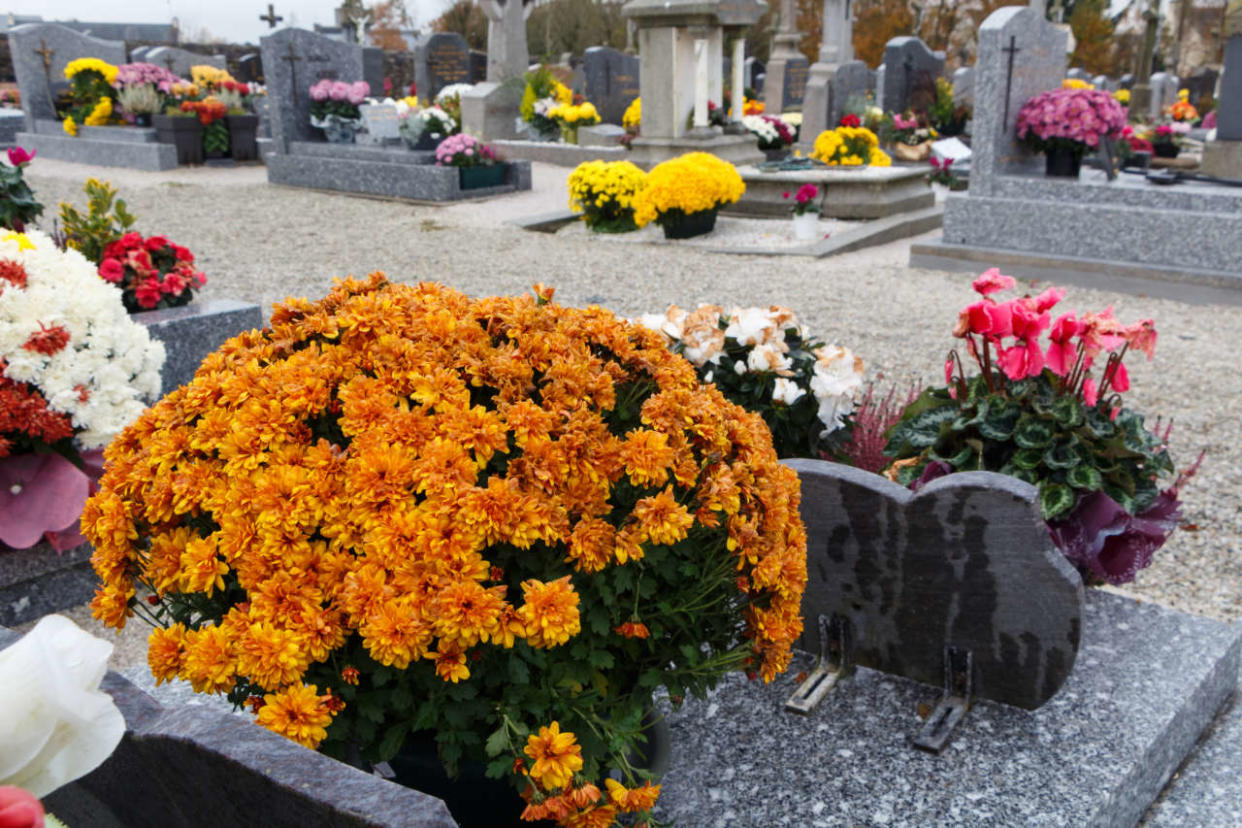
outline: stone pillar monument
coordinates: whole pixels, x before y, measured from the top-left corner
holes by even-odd
[[[791,86],[796,84],[796,79],[800,75],[805,79],[808,62],[798,48],[801,36],[796,27],[796,0],[781,0],[778,28],[773,38],[771,56],[767,64],[764,91],[765,114],[776,115],[790,108]],[[800,93],[796,98],[800,107],[801,97]]]
[[[821,44],[816,62],[810,67],[803,106],[803,123],[800,133],[799,148],[808,155],[813,147],[815,138],[824,130],[836,126],[831,115],[842,107],[843,102],[834,101],[834,82],[838,68],[843,64],[853,60],[852,31],[852,0],[823,0]]]
[[[1134,82],[1131,88],[1131,96],[1128,110],[1131,115],[1131,120],[1145,121],[1151,105],[1151,88],[1150,83],[1152,63],[1159,19],[1159,0],[1151,0],[1148,10],[1144,12],[1145,28],[1143,42],[1135,72]]]
[[[481,5],[489,21],[486,81],[461,95],[462,130],[484,140],[516,138],[521,98],[524,90],[521,80],[529,65],[526,31],[526,21],[534,6],[533,0],[482,0]]]
[[[1242,0],[1232,0],[1227,7],[1223,32],[1225,43],[1224,67],[1220,80],[1217,111],[1218,116],[1215,140],[1205,143],[1201,169],[1205,174],[1228,178],[1242,179]]]
[[[630,0],[621,12],[636,25],[640,64],[640,90],[642,101],[641,136],[632,141],[630,161],[645,168],[687,152],[704,151],[739,165],[759,162],[764,158],[751,135],[724,134],[720,128],[707,125],[707,99],[727,105],[722,99],[722,69],[724,29],[752,25],[767,6],[762,0]]]
[[[740,134],[745,129],[741,125],[744,114],[743,110],[745,102],[745,38],[740,32],[734,35],[732,42],[732,53],[731,64],[732,76],[730,80],[731,98],[729,105],[731,115],[725,132],[736,132]]]

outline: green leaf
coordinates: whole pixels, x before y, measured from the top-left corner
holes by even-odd
[[[510,683],[516,685],[524,685],[530,683],[530,673],[524,659],[515,654],[508,659],[508,671]]]
[[[1011,462],[1020,469],[1029,470],[1033,470],[1037,468],[1043,460],[1043,451],[1038,448],[1024,448],[1015,453]]]
[[[1046,521],[1051,520],[1069,510],[1075,501],[1075,496],[1072,489],[1062,484],[1056,483],[1045,483],[1040,488],[1040,504],[1042,517]]]
[[[1063,396],[1056,399],[1051,408],[1052,416],[1063,426],[1069,428],[1075,428],[1083,424],[1085,418],[1081,401],[1077,397]]]
[[[495,757],[506,751],[509,747],[510,743],[507,726],[503,724],[488,737],[485,746],[485,752],[488,757]]]
[[[956,418],[958,412],[954,406],[945,406],[924,411],[902,425],[906,427],[903,435],[910,446],[916,448],[926,448],[934,445],[940,436],[941,425],[950,422]]]
[[[1006,441],[1010,439],[1022,414],[1021,408],[1017,404],[1010,402],[999,409],[990,411],[988,416],[979,425],[979,433],[987,439],[997,441]]]
[[[378,747],[378,761],[388,761],[396,754],[404,742],[409,730],[408,723],[402,723],[389,727]]]
[[[1088,430],[1096,437],[1102,439],[1108,439],[1117,433],[1116,427],[1106,414],[1104,414],[1097,408],[1091,408],[1087,410],[1085,417],[1085,423]]]
[[[1080,459],[1074,448],[1074,443],[1070,441],[1060,441],[1045,451],[1043,461],[1051,469],[1070,469],[1080,464]]]
[[[1100,489],[1103,483],[1103,478],[1098,470],[1088,464],[1080,464],[1069,470],[1067,477],[1067,483],[1077,489],[1092,491]]]
[[[1013,439],[1018,446],[1024,449],[1037,449],[1046,447],[1053,439],[1055,435],[1055,430],[1052,424],[1046,420],[1023,414],[1014,430]]]

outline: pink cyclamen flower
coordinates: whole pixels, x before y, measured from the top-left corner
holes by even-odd
[[[37,150],[28,151],[21,147],[14,146],[7,151],[9,163],[15,167],[20,167],[31,162],[37,153]]]
[[[1149,318],[1141,320],[1127,328],[1124,335],[1131,347],[1144,353],[1149,361],[1153,358],[1157,337],[1157,333],[1154,327],[1154,320]]]
[[[370,94],[370,88],[368,83],[364,81],[357,81],[350,85],[347,96],[348,101],[352,104],[357,105],[362,104]]]
[[[1015,300],[1008,303],[1012,308],[1012,335],[1016,337],[1030,341],[1036,340],[1044,330],[1050,326],[1050,314],[1046,311],[1039,313],[1027,307],[1019,300]]]
[[[1084,402],[1089,407],[1095,407],[1098,402],[1098,390],[1096,382],[1089,377],[1084,380],[1082,390]]]
[[[985,300],[972,304],[962,311],[955,334],[960,337],[968,333],[999,339],[1010,335],[1012,331],[1012,310],[1008,303],[1000,304]]]
[[[21,788],[3,785],[0,789],[0,828],[42,828],[45,823],[45,812],[38,799],[29,792]]]
[[[972,282],[973,289],[982,295],[986,296],[992,293],[1013,288],[1017,282],[1011,277],[1001,274],[998,268],[990,268]]]
[[[1057,375],[1063,377],[1067,375],[1077,359],[1077,346],[1072,340],[1081,332],[1081,324],[1075,319],[1075,315],[1071,312],[1058,317],[1053,324],[1049,334],[1051,343],[1045,355],[1046,365]]]
[[[1044,356],[1037,341],[1028,341],[1019,343],[1007,349],[1001,349],[998,355],[998,363],[1005,374],[1008,378],[1015,381],[1039,375],[1044,367]]]
[[[1109,365],[1106,369],[1105,378],[1109,383],[1111,390],[1121,393],[1128,391],[1130,387],[1128,372],[1124,364],[1121,360],[1117,360]]]
[[[1061,301],[1064,297],[1066,293],[1065,288],[1053,287],[1044,291],[1036,297],[1030,297],[1024,300],[1022,304],[1038,313],[1042,313],[1049,310]]]
[[[351,89],[350,84],[340,81],[332,81],[329,87],[329,97],[335,101],[345,101],[349,99],[351,94]]]

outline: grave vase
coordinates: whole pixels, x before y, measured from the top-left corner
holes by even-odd
[[[899,160],[909,162],[918,162],[928,160],[931,150],[931,141],[926,141],[918,144],[912,145],[901,142],[897,142],[894,146],[894,153]]]
[[[254,161],[258,159],[257,133],[259,116],[251,114],[249,115],[227,115],[227,122],[230,135],[230,142],[232,157],[237,161]]]
[[[790,155],[790,151],[786,146],[774,149],[762,149],[765,156],[765,160],[769,162],[780,162],[786,160]]]
[[[152,123],[157,133],[159,142],[172,144],[176,146],[178,165],[203,164],[203,126],[197,117],[192,115],[157,115],[152,116]]]
[[[795,239],[801,241],[812,241],[816,239],[819,234],[818,229],[819,213],[808,211],[800,215],[794,214],[792,220]]]
[[[354,143],[358,126],[358,122],[328,117],[324,122],[322,129],[326,139],[329,143],[344,144]]]
[[[1046,164],[1045,170],[1047,177],[1055,177],[1078,178],[1081,166],[1081,156],[1070,150],[1056,148],[1045,152]]]
[[[659,219],[666,239],[685,239],[707,234],[713,230],[716,220],[717,208],[686,214],[679,210],[672,210],[661,215]]]
[[[458,167],[460,189],[465,190],[500,186],[504,183],[506,164],[494,164],[485,166]]]
[[[1165,158],[1177,158],[1180,152],[1180,147],[1175,143],[1152,143],[1154,157]]]

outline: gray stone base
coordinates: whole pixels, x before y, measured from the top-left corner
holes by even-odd
[[[792,171],[766,172],[754,167],[746,167],[739,170],[746,184],[746,191],[741,200],[729,208],[729,213],[753,216],[784,216],[789,214],[792,203],[792,195],[801,184],[812,183],[819,187],[821,212],[825,217],[847,219],[876,219],[929,208],[935,204],[935,196],[925,180],[926,171],[922,168],[891,166],[797,172]],[[792,194],[789,199],[782,197],[785,192]]]
[[[27,550],[11,550],[0,547],[0,626],[16,626],[35,620],[44,615],[80,605],[92,599],[98,580],[89,563],[93,548],[87,543],[59,554],[48,544],[42,542]]]
[[[162,371],[162,396],[191,380],[203,359],[230,338],[244,331],[262,327],[264,320],[260,306],[227,299],[196,300],[184,306],[136,314],[131,318],[147,326],[152,337],[164,343],[167,356]]]
[[[1242,700],[1236,691],[1234,696],[1158,801],[1149,811],[1142,824],[1143,828],[1200,828],[1204,826],[1242,826],[1242,750]]]
[[[67,161],[95,166],[122,167],[151,171],[162,171],[177,167],[176,148],[170,144],[132,140],[108,140],[82,134],[76,137],[65,134],[55,135],[42,132],[18,132],[15,139],[17,144],[28,150],[36,150],[41,158]],[[127,128],[111,128],[119,131]]]
[[[1226,178],[1242,180],[1242,141],[1210,141],[1205,143],[1200,170],[1204,174],[1220,178]]]
[[[488,143],[506,160],[522,160],[568,167],[575,167],[582,163],[595,160],[614,161],[628,160],[628,152],[623,146],[578,145],[531,141],[509,140],[497,140]]]
[[[531,189],[530,163],[526,161],[509,162],[504,184],[496,187],[461,190],[457,168],[434,165],[434,153],[414,152],[405,149],[336,145],[312,142],[292,142],[288,153],[273,152],[266,157],[269,183],[417,201],[440,202],[483,197]]]
[[[0,148],[6,149],[17,145],[16,137],[18,133],[25,130],[25,117],[21,109],[0,109]]]
[[[691,152],[708,152],[737,166],[755,164],[765,160],[752,135],[721,135],[713,133],[710,137],[698,138],[687,137],[676,139],[635,138],[631,145],[629,160],[641,168],[649,170],[660,162]]]
[[[808,717],[784,711],[797,674],[812,662],[803,656],[772,685],[732,675],[705,700],[692,700],[671,716],[672,758],[657,808],[660,817],[695,826],[892,826],[1134,826],[1237,685],[1242,629],[1094,590],[1088,593],[1081,649],[1069,680],[1050,702],[1034,712],[977,701],[942,754],[932,755],[913,749],[909,737],[920,729],[919,706],[935,705],[938,689],[864,669],[837,686]],[[1229,824],[1228,820],[1206,818],[1197,824]]]

